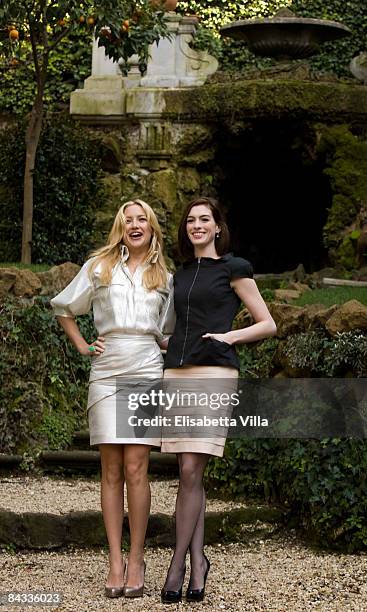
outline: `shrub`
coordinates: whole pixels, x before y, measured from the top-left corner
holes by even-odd
[[[309,331],[288,337],[282,349],[291,367],[311,370],[312,374],[325,377],[344,376],[350,371],[356,377],[365,377],[367,373],[367,336],[359,331],[340,332],[333,338],[320,331]]]
[[[96,202],[100,206],[104,196],[102,185],[100,163],[96,153],[97,147],[91,138],[68,118],[61,115],[47,119],[42,135],[36,162],[34,184],[33,263],[57,264],[70,260],[78,263],[82,263],[93,244],[93,227]],[[0,152],[0,261],[18,261],[21,248],[23,181],[25,148],[23,124],[2,130],[2,145]]]
[[[29,452],[42,448],[56,449],[67,445],[74,430],[85,425],[87,385],[89,370],[89,361],[77,353],[68,340],[52,313],[48,298],[38,297],[31,306],[25,308],[10,300],[2,304],[0,311],[0,340],[1,344],[0,375],[2,382],[0,389],[0,452]],[[91,340],[95,334],[91,316],[79,317],[78,323],[84,338]]]
[[[324,546],[331,546],[352,552],[367,548],[367,444],[365,440],[349,439],[299,440],[242,440],[228,441],[223,460],[212,459],[208,467],[207,476],[211,485],[233,494],[257,496],[283,504],[288,507],[293,524],[306,530],[313,540]]]
[[[91,73],[91,56],[92,34],[90,30],[84,32],[79,30],[71,33],[61,41],[60,45],[54,50],[49,59],[49,73],[50,77],[45,87],[45,107],[47,111],[53,111],[68,108],[69,104],[70,93],[81,86],[83,82]],[[6,112],[22,117],[31,110],[36,89],[36,78],[33,64],[19,64],[15,67],[0,67],[1,71],[0,108],[1,112]],[[30,43],[23,42],[23,46],[29,45],[30,53]]]

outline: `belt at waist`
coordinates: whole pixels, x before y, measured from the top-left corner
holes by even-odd
[[[110,332],[112,333],[107,332],[102,336],[106,339],[115,338],[117,339],[139,341],[156,340],[155,336],[152,334],[137,335],[133,334],[127,334],[115,332]]]

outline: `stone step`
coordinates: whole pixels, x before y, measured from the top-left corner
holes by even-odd
[[[65,451],[43,451],[40,456],[41,466],[45,472],[52,472],[57,468],[75,471],[98,471],[100,467],[100,455],[99,451],[85,450],[67,450]],[[166,474],[175,476],[177,472],[177,457],[173,454],[162,454],[156,451],[151,451],[150,455],[149,470],[151,474]]]
[[[104,546],[107,544],[101,512],[91,511],[72,512],[61,515],[39,512],[30,512],[18,513],[6,510],[0,510],[0,546],[13,546],[24,549],[52,549],[69,546],[75,546],[88,548]],[[247,541],[260,537],[264,539],[271,536],[285,521],[286,514],[284,510],[278,508],[265,506],[246,507],[225,512],[207,512],[205,522],[205,540],[207,544],[221,543],[225,541]],[[175,538],[174,519],[172,515],[160,513],[150,515],[148,525],[146,541],[147,546],[173,545]],[[128,518],[124,516],[124,532],[128,534]]]
[[[19,466],[22,461],[22,456],[20,455],[14,455],[2,453],[0,453],[0,469],[1,471],[6,470],[11,470],[14,468],[19,467]]]
[[[63,471],[71,471],[74,473],[95,473],[99,471],[100,467],[100,455],[99,451],[85,450],[66,450],[62,451],[42,451],[39,456],[37,466],[41,468],[44,473],[51,473]],[[165,475],[175,477],[177,473],[177,457],[173,454],[162,454],[157,451],[151,451],[150,455],[149,472],[156,475]],[[0,454],[0,471],[5,472],[12,471],[19,467],[23,459],[21,455]]]
[[[76,431],[73,436],[72,443],[70,449],[73,450],[90,450],[90,442],[89,431],[87,430],[79,430],[81,431]]]
[[[15,475],[11,474],[0,477],[0,487],[2,494],[0,500],[0,546],[13,545],[20,548],[55,548],[70,545],[88,547],[106,545],[105,534],[100,506],[100,477],[70,476],[56,476],[24,474]],[[208,543],[220,543],[224,539],[232,541],[239,539],[245,540],[268,537],[282,524],[286,515],[285,510],[263,504],[248,503],[245,499],[225,500],[212,497],[208,491],[206,522],[206,539]],[[150,545],[172,545],[174,541],[174,511],[179,481],[165,478],[155,478],[150,476],[151,498],[151,511],[146,542]],[[128,500],[125,499],[125,511],[128,512]],[[125,516],[126,529],[128,534],[128,522]]]

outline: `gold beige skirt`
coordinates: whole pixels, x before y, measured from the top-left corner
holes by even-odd
[[[149,437],[149,431],[146,431],[144,437],[134,437],[134,428],[125,431],[129,434],[119,438],[116,433],[117,411],[121,411],[118,418],[127,420],[128,414],[128,403],[121,398],[121,388],[127,392],[131,385],[140,380],[156,380],[162,378],[163,370],[163,356],[154,336],[146,335],[105,334],[105,353],[92,358],[87,407],[91,445],[107,444],[142,444],[160,446],[161,440],[155,430],[155,437]]]
[[[228,393],[237,391],[238,370],[230,367],[216,366],[184,366],[186,367],[166,369],[164,372],[164,383],[166,391],[170,389],[175,390],[179,384],[180,380],[187,379],[189,388],[202,392],[204,389],[209,395],[214,388],[219,388]],[[220,429],[220,435],[216,434],[215,428],[208,431],[204,438],[184,437],[179,434],[174,437],[170,436],[172,432],[171,428],[162,426],[162,435],[161,452],[172,453],[178,453],[189,452],[202,453],[222,457],[226,440],[226,435],[223,435],[223,428]],[[173,406],[169,413],[172,420],[176,415],[180,418],[185,416],[185,406]],[[198,379],[198,385],[195,387],[195,379]],[[227,415],[230,416],[230,409],[228,409]],[[214,383],[213,379],[217,380],[218,384]]]

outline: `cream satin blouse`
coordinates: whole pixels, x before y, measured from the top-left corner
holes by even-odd
[[[96,266],[91,279],[88,272],[93,258],[88,260],[68,286],[50,301],[55,315],[73,318],[78,315],[87,314],[93,305],[94,321],[98,334],[102,336],[109,333],[144,335],[154,335],[158,341],[173,333],[175,321],[173,302],[173,276],[169,274],[167,287],[149,291],[143,286],[142,277],[147,264],[138,266],[135,272],[132,276],[126,264],[129,253],[123,250],[120,262],[113,268],[111,284],[107,285],[100,283],[100,266]]]

